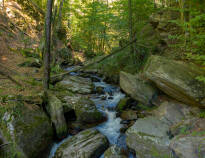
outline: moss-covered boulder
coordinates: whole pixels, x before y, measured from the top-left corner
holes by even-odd
[[[141,102],[142,103],[146,105],[151,105],[152,99],[157,96],[157,89],[156,89],[149,83],[148,82],[141,79],[139,75],[134,75],[124,72],[121,71],[120,74],[120,86],[123,90],[124,91],[128,94],[134,99]]]
[[[52,143],[53,135],[53,130],[49,119],[43,111],[38,106],[25,103],[14,100],[6,103],[5,107],[1,105],[0,112],[1,121],[0,124],[0,132],[2,136],[4,143],[9,143],[3,148],[1,148],[2,152],[3,158],[7,157],[28,158],[38,158],[44,156]]]
[[[47,111],[49,114],[51,118],[51,120],[54,125],[56,131],[57,137],[61,139],[62,138],[66,137],[67,133],[67,126],[66,121],[64,117],[64,113],[63,106],[62,102],[54,95],[50,93],[48,95],[48,104],[46,106]]]
[[[99,132],[95,129],[89,129],[84,131],[83,131],[72,137],[67,140],[58,148],[54,157],[55,158],[95,158],[99,158],[102,153],[109,147],[109,143],[106,137]]]
[[[104,158],[128,158],[128,156],[124,154],[120,148],[114,145],[112,146],[106,150],[104,154]]]
[[[91,93],[93,89],[93,85],[91,79],[81,77],[77,76],[66,76],[62,81],[56,84],[56,87],[59,88],[68,90],[75,93],[84,94],[89,94]]]
[[[164,122],[155,117],[149,117],[141,119],[140,119],[135,122],[135,124],[126,131],[127,139],[126,137],[126,142],[129,148],[135,150],[137,157],[144,158],[162,158],[166,157],[169,158],[169,156],[171,152],[168,147],[170,142],[168,134],[169,132],[169,126]]]
[[[77,118],[77,121],[84,123],[96,123],[101,122],[105,120],[105,118],[102,113],[98,111],[94,103],[88,98],[83,96],[79,96],[75,95],[77,96],[67,96],[63,99],[67,102],[64,105],[65,112],[66,111],[72,109],[74,110]]]
[[[148,60],[144,69],[144,72],[145,76],[156,84],[158,88],[168,95],[177,100],[190,105],[201,106],[205,107],[205,85],[204,83],[197,80],[196,77],[200,76],[205,74],[205,71],[200,69],[200,68],[193,64],[189,63],[189,64],[181,61],[177,61],[164,58],[166,57],[156,56],[151,56]]]

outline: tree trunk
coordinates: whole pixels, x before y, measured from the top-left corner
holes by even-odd
[[[45,44],[44,61],[44,74],[43,85],[45,93],[49,88],[50,74],[50,50],[51,34],[51,24],[52,12],[53,0],[47,0],[47,9],[45,21]]]
[[[64,3],[65,0],[61,0],[59,8],[58,19],[57,30],[61,27],[62,19],[62,10]]]
[[[132,0],[128,0],[128,4],[129,16],[129,41],[132,42],[133,40],[133,29],[132,14]],[[130,54],[134,54],[132,55],[135,56],[134,53],[135,53],[134,50],[133,44],[131,44],[130,47]]]

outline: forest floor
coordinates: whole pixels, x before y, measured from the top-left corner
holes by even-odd
[[[35,88],[33,88],[34,84],[32,80],[33,77],[37,77],[41,75],[40,70],[38,73],[35,68],[31,67],[23,67],[17,66],[27,60],[22,54],[22,49],[26,48],[30,49],[34,49],[38,46],[39,42],[39,32],[35,29],[36,23],[35,21],[22,12],[21,7],[16,3],[12,1],[6,1],[4,9],[0,9],[0,71],[7,75],[0,75],[0,96],[14,95],[18,94],[19,95],[31,95],[39,90],[40,86],[35,85]],[[20,87],[15,83],[9,79],[8,80],[8,75],[16,81],[23,85]]]

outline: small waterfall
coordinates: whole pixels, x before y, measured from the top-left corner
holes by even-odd
[[[103,94],[92,94],[90,99],[94,102],[98,110],[103,113],[107,117],[107,121],[95,127],[97,129],[104,135],[107,137],[111,145],[116,145],[122,148],[126,149],[125,135],[124,134],[120,132],[120,130],[123,126],[121,123],[121,118],[116,116],[117,114],[116,110],[115,109],[120,100],[126,96],[121,92],[119,87],[115,86],[114,86],[103,81],[103,79],[95,75],[91,75],[91,78],[95,78],[95,80],[93,83],[95,87],[95,90],[98,86],[99,87],[103,88]],[[59,146],[72,136],[68,136],[68,137],[58,143],[55,143],[52,148],[50,153],[49,158],[53,158],[54,155]],[[129,158],[133,158],[136,157],[131,154],[130,154]],[[79,73],[71,73],[71,75],[79,75]],[[72,66],[71,68],[67,68],[66,70],[72,70],[73,68]],[[100,158],[104,158],[104,154],[103,153]]]

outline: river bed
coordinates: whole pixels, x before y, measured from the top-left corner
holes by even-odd
[[[117,145],[117,146],[126,150],[126,143],[125,138],[126,140],[125,134],[121,133],[120,130],[123,126],[120,121],[122,121],[120,117],[117,117],[117,113],[115,109],[120,100],[125,97],[125,94],[121,92],[120,88],[114,85],[109,84],[105,82],[104,81],[104,80],[96,75],[90,75],[90,77],[94,80],[93,84],[95,89],[100,87],[103,90],[102,94],[96,93],[97,94],[92,94],[90,98],[95,104],[98,110],[104,114],[107,118],[107,120],[103,123],[95,127],[98,130],[109,139],[110,145]],[[71,137],[70,134],[68,137],[64,139],[60,142],[54,144],[52,148],[50,153],[49,158],[53,158],[58,147]],[[134,156],[131,152],[129,158],[134,158]],[[78,73],[73,73],[69,75],[81,75]],[[100,156],[100,158],[104,158],[104,154]],[[73,67],[67,69],[68,71],[72,69]]]

